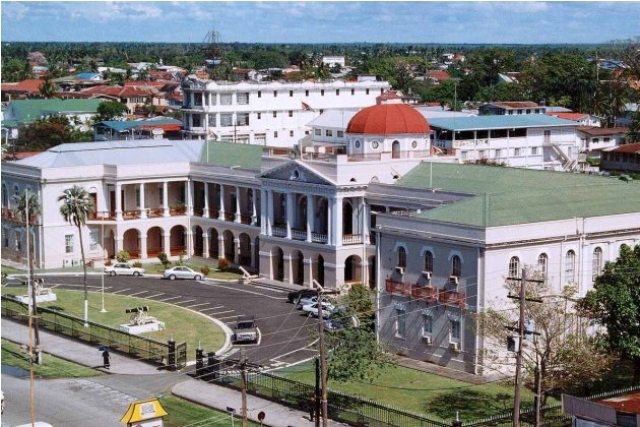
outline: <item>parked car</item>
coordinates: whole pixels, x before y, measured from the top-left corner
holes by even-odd
[[[306,305],[302,307],[302,311],[310,316],[318,317],[319,313],[318,307],[318,303],[316,301],[315,303]],[[332,311],[335,309],[334,305],[328,302],[322,301],[323,318],[326,318],[330,316]]]
[[[241,343],[255,343],[258,341],[259,335],[258,329],[255,320],[251,319],[252,320],[241,320],[236,323],[233,330],[232,341],[234,344]]]
[[[349,326],[356,328],[360,326],[360,320],[355,316],[348,316],[337,308],[332,311],[329,317],[324,319],[324,329],[329,332],[334,332],[342,330]]]
[[[314,296],[318,295],[317,294],[317,290],[313,289],[311,289],[305,288],[307,289],[302,289],[294,291],[288,293],[287,300],[289,303],[293,303],[295,304],[300,300],[298,299]]]
[[[106,266],[104,270],[107,275],[114,276],[118,275],[125,276],[136,276],[136,277],[144,275],[145,270],[143,268],[135,267],[127,263],[117,263],[110,266]]]
[[[296,309],[301,310],[303,306],[312,304],[318,302],[318,298],[316,294],[315,296],[313,296],[303,297],[299,299],[296,305]]]
[[[201,273],[195,271],[188,267],[184,266],[176,266],[166,269],[163,273],[163,277],[170,280],[181,279],[186,279],[201,280],[203,276]]]

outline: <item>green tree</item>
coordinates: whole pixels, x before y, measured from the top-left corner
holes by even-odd
[[[126,105],[120,102],[116,101],[108,101],[100,103],[97,109],[97,117],[98,121],[102,121],[120,119],[126,116],[129,112],[129,111]]]
[[[630,142],[640,142],[640,110],[632,113],[632,119],[630,124],[626,135]]]
[[[75,184],[74,186],[65,190],[58,198],[58,202],[62,202],[60,208],[60,212],[64,219],[77,227],[79,235],[83,272],[84,306],[84,325],[88,328],[88,302],[87,279],[87,272],[86,263],[82,233],[82,229],[86,224],[87,218],[95,211],[95,207],[87,190]]]
[[[584,332],[588,323],[588,319],[577,314],[574,301],[575,289],[567,285],[560,294],[551,294],[549,288],[543,283],[528,281],[525,285],[525,297],[542,302],[525,302],[525,321],[533,321],[533,328],[538,335],[529,335],[523,349],[523,366],[525,370],[524,383],[535,393],[539,387],[541,394],[541,407],[546,404],[548,394],[552,391],[572,391],[575,384],[580,384],[586,388],[603,375],[610,366],[611,358],[597,349],[596,342]],[[514,335],[507,328],[518,326],[519,309],[517,304],[509,306],[495,303],[492,308],[479,315],[481,330],[485,337],[498,343],[504,343],[504,349],[492,349],[488,357],[496,363],[506,364],[515,363],[511,355],[505,357],[507,335]],[[521,285],[519,280],[507,280],[505,284],[505,295],[519,295]],[[542,279],[540,272],[528,271],[527,276],[531,279]],[[590,355],[580,359],[575,355]]]
[[[20,222],[24,223],[26,228],[27,223],[32,223],[41,213],[41,207],[37,195],[27,189],[22,193],[18,195],[14,195],[15,206],[13,210],[15,216]],[[31,285],[31,298],[33,306],[31,308],[31,314],[37,314],[37,305],[35,279],[34,271],[35,241],[33,232],[31,231],[26,235],[26,239],[29,239],[29,251],[27,255],[29,266],[29,278]],[[37,350],[40,344],[37,322],[33,324],[34,336],[34,345]],[[36,354],[36,360],[40,361],[40,357]]]
[[[623,359],[631,362],[634,367],[633,384],[640,384],[640,243],[633,248],[623,245],[616,261],[606,263],[603,273],[597,277],[593,289],[589,291],[581,302],[580,308],[598,323],[606,328],[606,333],[602,337],[608,349],[617,352]]]
[[[44,150],[62,143],[74,141],[74,132],[69,120],[66,116],[52,116],[47,118],[37,120],[31,123],[21,126],[16,142],[16,146],[23,150]]]
[[[55,97],[57,92],[57,88],[51,79],[50,75],[48,75],[44,78],[44,82],[41,85],[39,89],[39,95],[45,99],[49,99]]]

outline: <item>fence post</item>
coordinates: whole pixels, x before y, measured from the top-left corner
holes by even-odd
[[[204,371],[204,352],[202,348],[197,348],[196,351],[196,378],[200,378]]]
[[[208,352],[207,355],[208,360],[207,361],[207,380],[217,379],[219,376],[220,365],[219,367],[220,361],[215,357],[217,353],[213,352]]]
[[[173,338],[172,338],[167,341],[168,346],[167,365],[167,369],[171,371],[177,370],[176,369],[176,344]]]

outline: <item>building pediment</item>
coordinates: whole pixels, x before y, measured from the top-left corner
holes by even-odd
[[[296,182],[320,185],[336,185],[316,171],[296,161],[293,161],[267,171],[260,176],[263,178],[273,180],[278,180],[292,182]]]

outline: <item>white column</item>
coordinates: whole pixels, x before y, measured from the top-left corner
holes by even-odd
[[[221,259],[226,257],[225,253],[224,242],[224,236],[221,234],[219,234],[218,237],[218,259]]]
[[[236,197],[234,222],[237,223],[241,223],[241,216],[240,197],[241,199],[240,188],[236,185],[235,190]]]
[[[123,237],[118,235],[117,235],[114,237],[116,246],[115,251],[116,254],[124,249],[123,244]]]
[[[369,216],[365,199],[366,198],[362,197],[360,205],[361,215],[362,215],[361,222],[361,233],[364,245],[369,243],[369,234],[370,236],[369,227]]]
[[[267,208],[268,194],[267,190],[261,190],[261,201],[260,199],[261,206],[261,218],[262,216],[261,225],[261,235],[269,235],[268,228],[268,224],[270,224],[268,218],[267,219],[268,213]]]
[[[272,230],[274,218],[274,197],[273,190],[267,190],[267,235],[272,236]]]
[[[256,199],[258,194],[256,190],[257,189],[251,189],[252,199],[252,208],[251,225],[256,225],[257,221]]]
[[[147,212],[145,204],[145,185],[144,183],[140,183],[139,192],[140,190],[140,205],[139,210],[140,208],[140,214],[141,218],[147,218]]]
[[[253,268],[257,267],[256,266],[255,247],[255,241],[252,237],[250,241],[250,266]]]
[[[308,193],[307,198],[306,209],[307,207],[306,224],[307,234],[306,239],[307,243],[312,241],[312,235],[314,222],[315,210],[315,200],[313,195],[309,194]]]
[[[287,239],[291,239],[292,234],[291,234],[293,214],[293,193],[287,193],[286,196],[286,235]]]
[[[142,259],[146,259],[148,258],[147,253],[147,239],[146,235],[141,234],[140,239],[140,258]]]
[[[335,200],[332,198],[327,198],[327,245],[334,245],[334,235],[335,233],[333,229],[333,225],[335,213],[334,210]]]
[[[169,256],[171,255],[171,245],[170,232],[168,231],[163,230],[163,252]]]
[[[334,211],[332,227],[334,231],[334,246],[342,246],[343,231],[342,214],[343,209],[342,202],[342,198],[338,197],[333,201],[333,209]]]
[[[163,216],[165,217],[169,217],[170,215],[168,199],[168,182],[164,180],[163,185]],[[169,253],[165,251],[167,254]]]
[[[122,185],[118,183],[119,184],[116,184],[115,192],[116,210],[116,220],[118,221],[122,221],[123,219],[122,202],[121,196],[122,190]]]
[[[203,242],[203,252],[202,254],[203,258],[209,258],[209,237],[207,233],[206,229],[205,229],[202,236]]]
[[[186,194],[187,215],[192,216],[193,216],[193,207],[194,181],[190,179],[184,184],[186,185],[187,195]]]
[[[225,220],[225,216],[224,197],[224,185],[220,184],[219,185],[219,206],[220,204],[218,218],[220,220]]]
[[[206,182],[204,182],[204,198],[203,217],[205,218],[209,218],[209,204],[208,200],[209,196],[209,190],[208,192],[209,184]]]

